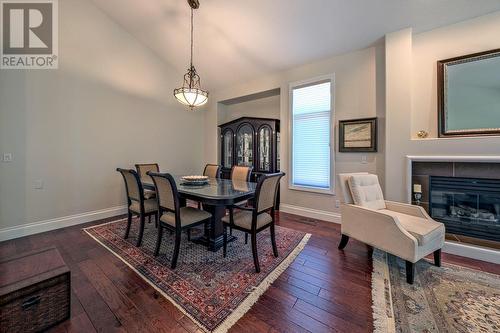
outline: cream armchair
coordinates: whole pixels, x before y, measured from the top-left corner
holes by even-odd
[[[377,176],[366,173],[352,173],[348,174],[339,174],[339,180],[345,202],[341,205],[342,222],[341,227],[342,238],[338,248],[343,249],[347,244],[350,237],[397,256],[406,261],[406,270],[407,282],[412,284],[414,280],[414,263],[431,253],[434,253],[435,266],[440,266],[441,256],[441,249],[444,244],[445,229],[443,224],[433,220],[422,207],[384,200]]]

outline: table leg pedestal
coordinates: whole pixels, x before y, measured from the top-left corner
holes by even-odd
[[[210,228],[207,230],[206,234],[193,240],[193,242],[207,246],[209,251],[217,252],[223,245],[223,225],[222,218],[226,215],[226,210],[225,206],[215,206],[203,204],[203,209],[211,213],[212,217]],[[228,236],[228,242],[236,240],[236,237],[232,236]]]

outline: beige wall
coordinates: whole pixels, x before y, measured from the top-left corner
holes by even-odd
[[[237,85],[225,90],[217,91],[212,93],[213,98],[205,117],[205,158],[207,162],[217,162],[217,130],[216,125],[221,122],[218,118],[221,113],[216,102],[265,91],[280,88],[280,115],[282,132],[281,136],[282,170],[288,172],[288,125],[289,103],[288,99],[289,83],[334,73],[336,82],[335,87],[335,132],[333,138],[335,149],[335,173],[355,171],[362,171],[377,172],[377,164],[383,164],[383,152],[368,154],[339,153],[337,128],[338,120],[345,119],[376,116],[383,116],[383,92],[376,87],[376,82],[383,82],[384,64],[380,58],[383,54],[383,46],[378,46],[343,55],[334,57],[264,77],[258,80]],[[286,176],[282,184],[282,192],[281,203],[333,212],[339,211],[335,206],[335,199],[341,199],[336,196],[293,190],[288,189],[288,179]],[[367,156],[367,164],[361,164],[361,155]],[[341,194],[337,186],[336,194]]]
[[[150,50],[112,21],[89,1],[66,0],[59,2],[59,38],[60,60],[58,70],[0,70],[0,153],[13,152],[14,162],[0,162],[0,229],[18,225],[98,210],[125,204],[124,185],[120,175],[115,171],[116,167],[131,167],[138,162],[158,162],[162,170],[177,173],[200,172],[202,167],[203,116],[199,113],[187,111],[175,102],[172,96],[172,89],[181,82],[182,73],[176,73]],[[40,190],[32,188],[36,180],[43,180],[44,188]]]
[[[495,13],[412,36],[409,29],[386,35],[386,73],[387,133],[386,142],[387,146],[386,165],[386,195],[392,200],[407,200],[407,188],[405,155],[500,155],[500,137],[452,138],[437,138],[437,83],[436,62],[439,60],[481,51],[500,48],[500,11]],[[416,132],[421,129],[430,132],[430,138],[422,140],[416,139]]]
[[[274,96],[271,96],[228,105],[220,104],[218,106],[218,123],[222,124],[244,116],[255,117],[270,118],[279,119],[280,115],[280,98],[279,94]]]

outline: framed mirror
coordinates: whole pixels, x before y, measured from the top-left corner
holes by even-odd
[[[438,105],[439,137],[464,136],[500,135],[500,49],[484,52],[438,61]]]

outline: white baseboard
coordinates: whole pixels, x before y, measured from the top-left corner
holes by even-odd
[[[500,251],[483,247],[470,245],[456,242],[446,241],[442,251],[447,253],[489,262],[497,264],[500,264]]]
[[[127,207],[124,205],[79,214],[41,221],[31,223],[22,225],[5,228],[0,229],[0,241],[3,241],[39,233],[89,222],[119,215],[127,213]]]
[[[312,218],[316,219],[341,224],[341,217],[339,213],[313,209],[309,208],[292,205],[286,204],[280,204],[280,211],[305,217]]]

